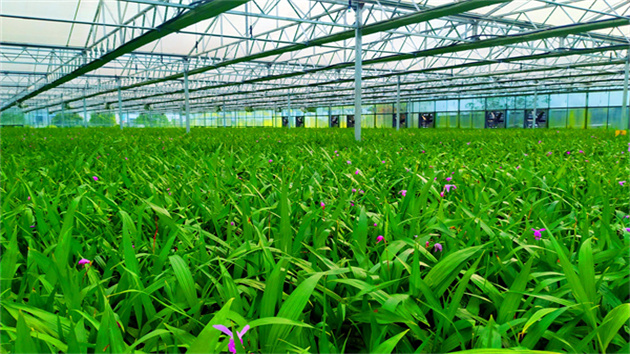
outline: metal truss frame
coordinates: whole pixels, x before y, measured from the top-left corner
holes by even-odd
[[[92,21],[15,14],[0,14],[0,18],[23,23],[25,27],[32,21],[61,23],[89,28],[84,45],[30,43],[26,41],[0,41],[0,112],[16,105],[26,112],[44,110],[55,112],[61,109],[99,111],[115,109],[122,111],[139,111],[147,107],[164,112],[180,112],[185,105],[190,112],[201,112],[220,106],[229,110],[286,108],[289,94],[293,107],[348,106],[355,102],[356,67],[361,69],[363,103],[394,102],[398,100],[449,99],[470,96],[492,96],[508,92],[522,96],[535,92],[565,92],[624,88],[624,70],[628,61],[630,42],[630,0],[469,0],[448,2],[433,0],[129,0],[110,1],[100,0]],[[176,46],[178,51],[161,49],[179,42],[190,44]],[[363,14],[357,24],[357,8]]]

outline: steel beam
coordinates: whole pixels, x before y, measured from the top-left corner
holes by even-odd
[[[190,132],[190,110],[189,97],[189,93],[188,70],[188,63],[187,60],[185,64],[184,79],[185,101],[186,126],[186,133],[189,134]]]
[[[71,72],[57,79],[6,103],[0,108],[0,112],[5,110],[16,104],[38,95],[73,79],[103,66],[107,63],[119,57],[165,36],[201,21],[211,18],[231,9],[239,6],[250,0],[215,0],[215,1],[204,3],[162,24],[155,29],[151,30],[107,53],[99,58],[79,67]]]
[[[630,48],[626,60],[624,80],[624,84],[622,108],[622,125],[628,118],[628,97],[630,66]],[[630,120],[629,120],[627,129],[630,129]]]
[[[121,90],[120,79],[118,79],[119,86],[118,89],[118,107],[120,122],[120,129],[123,130],[123,124],[122,105],[122,95]]]
[[[358,1],[356,1],[355,13],[356,17],[355,42],[355,92],[354,90],[355,98],[354,130],[355,140],[357,141],[361,141],[361,126],[362,104],[361,100],[362,90],[362,13],[361,15],[363,5]]]
[[[397,83],[396,88],[397,86],[396,105],[396,130],[398,131],[400,128],[400,116],[401,112],[400,105],[400,76],[397,76]]]

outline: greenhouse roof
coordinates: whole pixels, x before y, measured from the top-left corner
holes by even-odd
[[[297,107],[350,105],[354,103],[356,0],[216,0],[212,1],[166,0],[71,0],[63,2],[3,1],[0,13],[2,36],[0,43],[2,110],[18,105],[26,111],[44,109],[54,112],[62,108],[78,109],[85,104],[91,111],[118,108],[119,96],[124,110],[141,110],[149,105],[152,109],[171,112],[181,111],[185,94],[185,75],[188,79],[191,111],[201,111],[216,107],[268,109],[286,106],[288,95]],[[496,95],[622,89],[630,41],[630,0],[361,0],[363,102],[392,102],[399,86],[401,99],[488,97]]]

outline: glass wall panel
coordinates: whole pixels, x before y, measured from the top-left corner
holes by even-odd
[[[459,111],[459,100],[448,100],[447,103],[447,111],[451,112],[455,112]]]
[[[458,113],[456,112],[440,112],[436,114],[436,127],[439,128],[457,128],[458,126]]]
[[[566,128],[567,126],[567,122],[568,110],[566,109],[550,109],[549,112],[548,128]]]
[[[361,126],[367,128],[374,128],[375,125],[374,124],[375,118],[374,114],[363,114],[361,118]]]
[[[438,100],[440,101],[435,101],[435,110],[437,111],[444,112],[448,111],[448,101],[446,100]]]
[[[568,113],[567,124],[567,128],[579,129],[583,129],[586,122],[586,108],[569,108]]]
[[[588,107],[607,107],[609,103],[609,93],[607,92],[590,92],[588,96]]]
[[[475,129],[484,129],[485,127],[485,111],[474,111],[476,112],[472,112],[472,127]]]
[[[550,95],[550,108],[566,108],[567,106],[568,98],[566,93],[562,94],[554,94]]]
[[[568,95],[568,108],[575,107],[579,108],[586,107],[586,93],[571,93],[569,94]]]
[[[524,110],[508,110],[507,112],[507,116],[506,127],[509,128],[523,128],[524,126]]]
[[[514,108],[519,109],[523,109],[527,108],[526,96],[517,96],[516,98],[515,96]]]
[[[620,107],[610,107],[608,113],[608,128],[611,129],[622,129],[627,128],[627,124],[624,126],[622,123],[622,116],[621,118],[622,108]]]
[[[475,109],[484,110],[482,109],[491,110],[502,110],[507,109],[508,101],[509,100],[505,97],[488,97],[486,101],[487,108],[483,108],[483,103],[482,101],[481,107]]]
[[[471,129],[472,127],[472,116],[473,112],[467,111],[469,112],[460,112],[460,119],[459,124],[460,128],[465,129]]]
[[[606,128],[608,115],[608,108],[588,108],[587,115],[587,128]],[[590,103],[590,96],[589,101]]]
[[[609,101],[609,106],[622,106],[623,102],[623,91],[612,91],[610,92]],[[630,102],[630,94],[628,98],[629,104]]]
[[[484,110],[485,108],[485,99],[481,98],[474,98],[472,99],[461,99],[460,102],[460,109],[461,111]],[[505,104],[507,100],[503,99],[500,102],[498,98],[494,98],[494,99],[497,103],[498,104]],[[488,102],[490,102],[490,98],[489,97]]]
[[[379,128],[392,128],[392,115],[390,114],[385,115],[377,114],[376,117],[376,127]]]
[[[420,113],[435,112],[436,110],[436,102],[434,101],[423,101],[419,102],[418,110],[414,112]]]

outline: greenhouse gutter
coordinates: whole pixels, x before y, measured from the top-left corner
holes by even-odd
[[[419,23],[492,5],[512,1],[510,0],[470,0],[465,2],[437,7],[429,10],[406,15],[393,19],[383,21],[362,27],[362,33],[364,36],[412,24]],[[354,37],[354,30],[347,30],[307,42],[283,47],[243,57],[225,61],[221,63],[194,69],[188,72],[189,76],[224,67],[244,62],[251,61],[269,56],[278,55],[303,49],[349,39]],[[178,73],[161,78],[142,82],[122,87],[121,90],[127,90],[140,87],[183,78],[184,73]],[[61,104],[114,92],[119,89],[111,89],[61,102]],[[40,90],[3,107],[0,111],[5,109],[18,102],[23,101],[51,88],[44,90]],[[38,109],[50,107],[59,104],[59,103],[37,108]],[[249,0],[238,0],[239,5]],[[78,74],[63,82],[66,82],[80,75]],[[137,48],[131,48],[128,52]]]
[[[13,100],[7,103],[0,108],[0,113],[18,103],[22,102],[63,84],[71,80],[103,66],[107,63],[119,57],[154,41],[201,21],[209,19],[243,4],[250,0],[216,0],[198,6],[185,13],[165,22],[154,29],[148,31],[142,35],[131,40],[123,44],[117,48],[61,77],[19,98]]]

